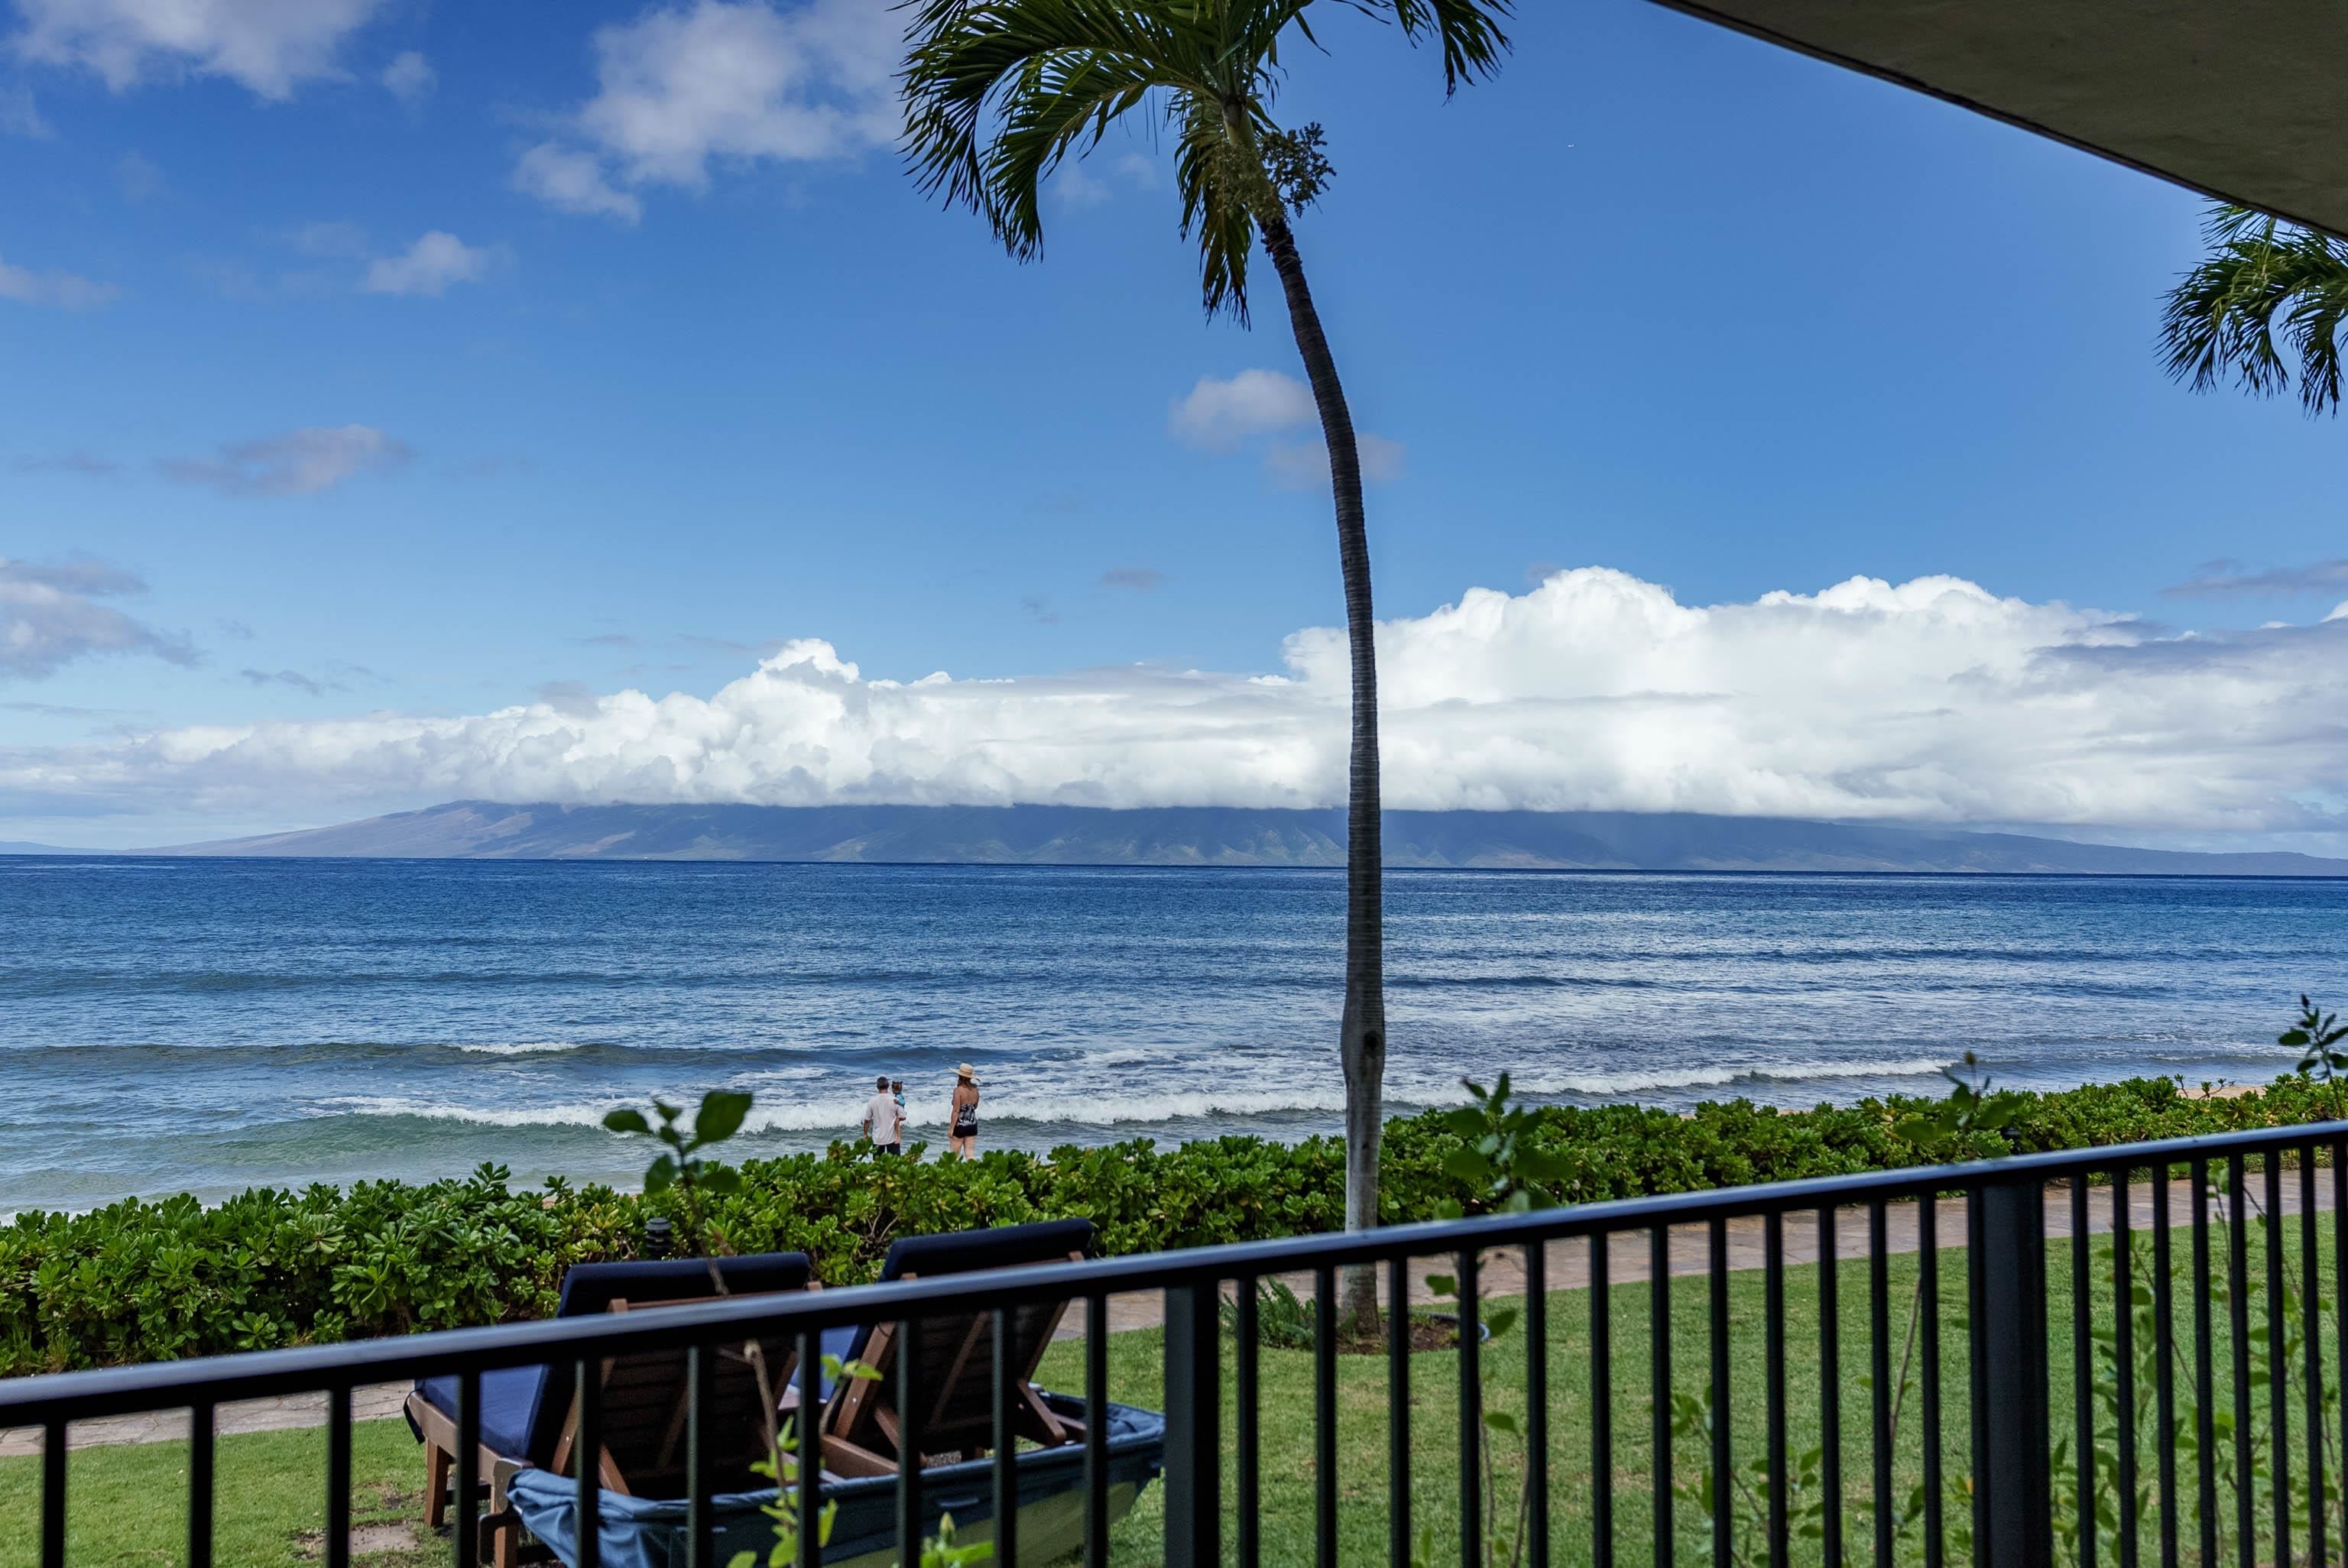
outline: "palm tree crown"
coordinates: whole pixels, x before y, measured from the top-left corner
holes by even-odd
[[[2246,391],[2269,397],[2290,388],[2293,372],[2275,340],[2281,335],[2298,361],[2299,398],[2310,415],[2336,411],[2342,397],[2341,328],[2348,317],[2348,241],[2238,205],[2214,204],[2204,227],[2210,252],[2168,292],[2164,309],[2162,343],[2170,374],[2199,391],[2209,390],[2229,374]]]
[[[1447,92],[1493,71],[1509,45],[1501,28],[1514,0],[917,0],[907,67],[908,149],[923,189],[980,213],[1015,258],[1032,259],[1043,243],[1041,187],[1064,158],[1091,150],[1112,124],[1136,109],[1157,110],[1175,138],[1183,234],[1200,244],[1204,306],[1246,321],[1248,263],[1259,226],[1310,203],[1330,174],[1317,125],[1284,131],[1271,116],[1282,77],[1282,41],[1317,48],[1310,16],[1316,4],[1341,6],[1395,25],[1406,40],[1440,42]]]

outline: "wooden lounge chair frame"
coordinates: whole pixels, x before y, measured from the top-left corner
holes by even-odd
[[[637,1487],[665,1481],[685,1485],[683,1460],[691,1399],[685,1349],[680,1349],[605,1358],[601,1361],[604,1438],[595,1460],[601,1487],[625,1495],[635,1495]],[[518,1519],[507,1503],[507,1482],[519,1471],[536,1467],[524,1458],[500,1454],[485,1442],[477,1447],[477,1474],[486,1478],[489,1511],[480,1521],[483,1557],[496,1568],[517,1568],[520,1563],[549,1559],[543,1550],[524,1552]],[[417,1392],[410,1392],[405,1407],[427,1447],[427,1483],[425,1522],[436,1530],[447,1521],[458,1438],[454,1419]],[[740,1365],[740,1377],[717,1378],[721,1398],[729,1387],[743,1391],[722,1405],[716,1418],[722,1426],[741,1421],[745,1399],[760,1432],[757,1449],[746,1456],[719,1457],[719,1480],[732,1485],[752,1485],[750,1462],[767,1457],[765,1431],[776,1414],[759,1415],[757,1386],[747,1354],[737,1347],[720,1347],[720,1361]],[[659,1438],[649,1466],[638,1465],[631,1471],[613,1451],[613,1439],[645,1411],[658,1411]],[[548,1467],[556,1473],[575,1473],[578,1404],[574,1391]],[[768,1387],[778,1396],[792,1385],[796,1357],[768,1355]],[[646,1302],[638,1312],[695,1304],[715,1297]],[[632,1309],[626,1298],[614,1298],[606,1309],[617,1314]]]
[[[828,1472],[850,1478],[897,1473],[903,1451],[902,1425],[893,1401],[899,1323],[874,1325],[859,1359],[883,1375],[879,1378],[842,1378],[819,1423],[822,1468]],[[961,1313],[949,1310],[931,1315],[924,1323],[951,1322],[960,1329],[918,1425],[921,1468],[929,1468],[948,1453],[972,1457],[989,1451],[993,1439],[991,1376],[986,1381],[983,1411],[962,1408],[973,1362],[992,1368],[994,1312]],[[1070,1306],[1066,1299],[1016,1307],[1016,1397],[1013,1416],[1013,1435],[1051,1448],[1083,1440],[1083,1422],[1054,1412],[1033,1388],[1032,1378]],[[1068,1261],[1082,1262],[1084,1252],[1069,1252]],[[910,1270],[896,1277],[908,1280],[921,1276]]]

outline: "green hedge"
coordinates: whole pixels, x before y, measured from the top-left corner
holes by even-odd
[[[120,1203],[83,1215],[26,1214],[0,1233],[0,1374],[19,1374],[473,1325],[549,1314],[571,1263],[634,1256],[646,1219],[671,1203],[551,1180],[542,1191],[510,1192],[503,1171],[487,1165],[466,1181],[251,1191],[211,1208],[190,1197]],[[877,1159],[854,1146],[744,1164],[742,1194],[716,1204],[715,1222],[735,1251],[807,1250],[829,1284],[870,1280],[893,1236],[1075,1214],[1094,1220],[1107,1252],[1125,1253],[1332,1230],[1342,1225],[1342,1143],[1323,1137],[1292,1145],[1230,1136],[1164,1149],[1148,1140],[1037,1155],[997,1152],[973,1163]],[[1921,1156],[1890,1133],[1894,1120],[1931,1102],[1895,1097],[1786,1112],[1741,1100],[1704,1105],[1688,1116],[1636,1105],[1542,1111],[1542,1137],[1573,1169],[1562,1196],[1588,1201],[1915,1165]],[[2284,1076],[2260,1097],[2188,1099],[2170,1079],[2143,1080],[2025,1096],[2026,1107],[2003,1133],[1978,1136],[1969,1153],[1982,1155],[2099,1145],[2325,1118],[2331,1100],[2303,1078]],[[1442,1199],[1471,1197],[1441,1166],[1455,1141],[1432,1113],[1389,1122],[1383,1173],[1383,1215],[1390,1222],[1429,1217]]]

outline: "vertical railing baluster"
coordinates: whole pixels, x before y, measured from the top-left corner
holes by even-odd
[[[480,1494],[479,1465],[480,1413],[479,1373],[469,1370],[458,1375],[456,1423],[457,1452],[453,1457],[456,1480],[455,1506],[451,1514],[454,1561],[458,1568],[475,1568],[479,1559]]]
[[[1163,1297],[1166,1326],[1164,1368],[1166,1437],[1163,1495],[1165,1499],[1165,1568],[1216,1568],[1222,1562],[1220,1460],[1219,1281],[1193,1279],[1166,1286]]]
[[[1416,1550],[1411,1532],[1411,1396],[1408,1257],[1398,1256],[1388,1259],[1387,1286],[1389,1563],[1391,1568],[1411,1568]]]
[[[1457,1258],[1459,1442],[1460,1555],[1462,1568],[1483,1568],[1481,1460],[1480,1315],[1478,1296],[1479,1255],[1474,1247],[1463,1248]]]
[[[1261,1556],[1260,1382],[1258,1281],[1251,1275],[1235,1280],[1235,1440],[1236,1528],[1238,1556],[1242,1568],[1254,1568]]]
[[[1085,1482],[1086,1486],[1086,1568],[1108,1568],[1110,1524],[1108,1493],[1108,1299],[1105,1294],[1096,1292],[1086,1299]],[[1251,1318],[1243,1340],[1251,1353],[1255,1337]]]
[[[1919,1208],[1920,1276],[1921,1405],[1922,1455],[1924,1556],[1926,1568],[1941,1568],[1944,1551],[1943,1508],[1943,1441],[1941,1408],[1937,1198],[1929,1191],[1921,1197]]]
[[[687,1568],[714,1568],[711,1440],[707,1420],[715,1402],[716,1348],[697,1343],[688,1348],[686,1443],[687,1494]]]
[[[2188,1163],[2193,1217],[2191,1241],[2195,1342],[2196,1438],[2199,1560],[2208,1568],[2215,1568],[2219,1549],[2215,1423],[2213,1297],[2209,1224],[2209,1171],[2206,1160],[2196,1158]]]
[[[2130,1171],[2123,1167],[2112,1171],[2113,1271],[2116,1394],[2115,1477],[2117,1492],[2118,1568],[2137,1568],[2139,1524],[2137,1504],[2138,1437],[2137,1417]]]
[[[1526,1501],[1524,1562],[1528,1568],[1550,1568],[1550,1518],[1549,1388],[1545,1243],[1536,1241],[1526,1244],[1524,1317],[1527,1358]]]
[[[600,1568],[601,1458],[602,1447],[602,1359],[586,1356],[574,1364],[573,1394],[576,1422],[572,1451],[576,1488],[578,1568]]]
[[[189,1502],[187,1568],[209,1568],[211,1563],[214,1506],[215,1409],[210,1403],[199,1403],[191,1409],[188,1479]]]
[[[993,1542],[992,1561],[1008,1565],[1017,1563],[1019,1494],[1016,1430],[1013,1419],[1020,1379],[1014,1363],[1016,1307],[998,1307],[993,1314]]]
[[[818,1568],[821,1561],[823,1370],[820,1330],[808,1327],[798,1335],[796,1368],[799,1394],[793,1429],[798,1488],[793,1500],[796,1510],[798,1547],[797,1568]]]
[[[924,1412],[919,1400],[925,1396],[917,1375],[921,1357],[918,1322],[908,1320],[896,1324],[896,1372],[895,1403],[898,1424],[898,1472],[895,1504],[900,1563],[918,1563],[925,1536],[922,1487]]]
[[[2155,1169],[2151,1189],[2153,1203],[2153,1273],[2157,1485],[2160,1560],[2164,1566],[2178,1562],[2178,1486],[2175,1401],[2175,1358],[2172,1229],[2170,1207],[2170,1167],[2165,1161]]]
[[[2323,1501],[2327,1481],[2323,1453],[2324,1435],[2319,1242],[2317,1215],[2316,1147],[2311,1144],[2299,1151],[2302,1272],[2301,1287],[2304,1374],[2304,1420],[2309,1483],[2309,1568],[2325,1568],[2328,1553],[2328,1533]]]
[[[2256,1568],[2254,1470],[2249,1338],[2250,1308],[2247,1254],[2247,1185],[2243,1158],[2236,1153],[2228,1159],[2229,1204],[2229,1289],[2235,1426],[2237,1503],[2237,1556],[2241,1568]]]
[[[1894,1554],[1892,1404],[1887,1208],[1880,1197],[1869,1201],[1869,1281],[1872,1524],[1876,1568],[1891,1568]]]
[[[1657,1568],[1671,1568],[1675,1554],[1672,1500],[1672,1392],[1669,1244],[1668,1225],[1659,1222],[1651,1229],[1650,1248],[1651,1421],[1653,1553]]]
[[[2342,1551],[2343,1565],[2348,1565],[2348,1140],[2335,1141],[2331,1149],[2332,1170],[2334,1268],[2333,1295],[2335,1354],[2338,1359],[2336,1391],[2340,1407],[2342,1473],[2339,1485],[2343,1493]]]
[[[1613,1479],[1611,1339],[1610,1234],[1600,1232],[1590,1236],[1589,1270],[1591,1417],[1591,1449],[1592,1546],[1592,1568],[1614,1568]]]
[[[1715,1568],[1730,1568],[1734,1559],[1734,1519],[1731,1501],[1735,1493],[1730,1422],[1731,1406],[1726,1220],[1714,1217],[1708,1227],[1708,1322],[1710,1358],[1712,1541]]]
[[[64,1568],[67,1524],[67,1425],[62,1419],[52,1419],[46,1423],[44,1433],[42,1482],[42,1512],[40,1549],[42,1568]]]
[[[347,1385],[338,1385],[330,1390],[327,1426],[324,1554],[325,1568],[349,1568],[350,1544],[351,1448],[351,1390]],[[582,1568],[595,1568],[591,1560],[582,1563]]]
[[[1768,1480],[1767,1517],[1767,1551],[1770,1568],[1787,1568],[1790,1542],[1790,1525],[1787,1445],[1787,1382],[1785,1362],[1784,1242],[1782,1214],[1773,1210],[1764,1216],[1764,1306],[1766,1460]]]
[[[2072,1351],[2074,1362],[2074,1413],[2079,1568],[2096,1568],[2099,1525],[2095,1508],[2096,1467],[2094,1402],[2096,1346],[2092,1333],[2093,1266],[2088,1176],[2079,1172],[2068,1181],[2071,1221]]]
[[[1316,1562],[1320,1568],[1337,1568],[1337,1475],[1338,1460],[1336,1382],[1337,1303],[1334,1268],[1324,1264],[1316,1269],[1314,1279],[1314,1524]]]
[[[1838,1279],[1839,1263],[1837,1210],[1830,1204],[1818,1209],[1819,1293],[1821,1388],[1821,1562],[1838,1568],[1843,1561],[1844,1511],[1841,1434]]]
[[[2291,1563],[2289,1426],[2288,1356],[2283,1317],[2284,1263],[2280,1151],[2270,1149],[2262,1157],[2265,1214],[2261,1229],[2266,1267],[2267,1341],[2271,1463],[2269,1480],[2272,1510],[2276,1563]]]

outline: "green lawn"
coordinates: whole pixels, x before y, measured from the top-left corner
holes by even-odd
[[[274,1568],[314,1561],[322,1511],[323,1434],[315,1430],[220,1440],[217,1562],[224,1568]],[[77,1450],[71,1460],[70,1560],[77,1564],[173,1563],[183,1561],[186,1445],[174,1443]],[[1553,1555],[1560,1565],[1592,1562],[1590,1296],[1577,1290],[1549,1297]],[[1308,1352],[1262,1352],[1262,1536],[1266,1563],[1313,1561],[1313,1381]],[[1650,1439],[1649,1286],[1617,1285],[1611,1300],[1616,1561],[1627,1565],[1652,1562],[1653,1460]],[[1348,1564],[1385,1561],[1387,1525],[1386,1368],[1383,1356],[1339,1359],[1339,1560]],[[1414,1358],[1412,1515],[1433,1532],[1436,1562],[1457,1562],[1457,1357],[1440,1351]],[[1867,1267],[1846,1262],[1838,1276],[1847,1549],[1853,1561],[1872,1560]],[[1941,1254],[1942,1424],[1951,1564],[1967,1560],[1958,1533],[1970,1522],[1962,1491],[1969,1461],[1964,1255]],[[355,1438],[355,1522],[420,1526],[421,1458],[403,1422],[362,1425]],[[1764,1280],[1757,1271],[1730,1276],[1731,1433],[1740,1466],[1764,1452]],[[1817,1267],[1797,1266],[1785,1274],[1789,1446],[1797,1456],[1818,1446],[1821,1425]],[[1673,1386],[1700,1399],[1709,1382],[1708,1282],[1689,1276],[1673,1281]],[[0,1460],[0,1568],[36,1561],[38,1460]],[[2069,1243],[2050,1247],[2054,1419],[2058,1439],[2072,1431]],[[1162,1337],[1148,1330],[1115,1336],[1109,1356],[1112,1399],[1159,1408]],[[1520,1325],[1491,1343],[1485,1361],[1491,1408],[1522,1415],[1525,1337]],[[1115,1536],[1117,1562],[1151,1564],[1161,1558],[1162,1491],[1153,1487]],[[2176,1249],[2180,1411],[2191,1401],[2189,1253],[2181,1226]],[[1701,1492],[1674,1500],[1674,1536],[1684,1561],[1708,1559],[1712,1527]],[[1896,1448],[1897,1497],[1904,1508],[1921,1471],[1918,1396],[1910,1393]],[[1911,1255],[1890,1260],[1895,1378],[1919,1263]],[[1065,1390],[1081,1388],[1081,1345],[1065,1342],[1049,1352],[1038,1381]],[[2188,1445],[2178,1460],[2183,1558],[2197,1557],[2194,1457]],[[1673,1441],[1673,1473],[1684,1484],[1702,1481],[1710,1440],[1695,1432]],[[360,1553],[355,1561],[386,1568],[446,1559],[447,1543]],[[2139,1468],[2147,1498],[2153,1489],[2152,1387],[2139,1388]],[[2230,1406],[2227,1311],[2216,1307],[2218,1407]],[[2222,1555],[2232,1556],[2231,1449],[2221,1440]],[[1498,1491],[1513,1500],[1519,1471],[1512,1440],[1501,1438],[1494,1473]],[[2098,1324],[2108,1330],[2110,1239],[2097,1238]],[[2289,1351],[2291,1431],[2303,1447],[2300,1353]],[[2271,1562],[2271,1505],[2259,1480],[2259,1560]],[[2140,1537],[2145,1562],[2158,1561],[2157,1512],[2147,1506]],[[2337,1337],[2325,1330],[2326,1399],[2337,1399]],[[1737,1509],[1739,1554],[1759,1554],[1748,1511]],[[2338,1476],[2337,1405],[2326,1420],[2327,1471]],[[2286,1225],[2287,1280],[2299,1281],[2298,1225]],[[2254,1225],[2249,1257],[2254,1288],[2263,1286],[2262,1240]],[[2266,1389],[2254,1373],[2254,1433],[2264,1434]],[[1922,1561],[1917,1529],[1901,1535],[1901,1561]],[[2304,1502],[2293,1524],[2294,1557],[2304,1554]],[[1819,1561],[1816,1541],[1797,1541],[1796,1562]],[[2149,1275],[2149,1240],[2138,1235],[2139,1284]],[[2320,1259],[2329,1286],[2332,1252],[2327,1220]],[[2252,1301],[2262,1356],[2264,1297]],[[2225,1235],[2212,1235],[2222,1288]]]

